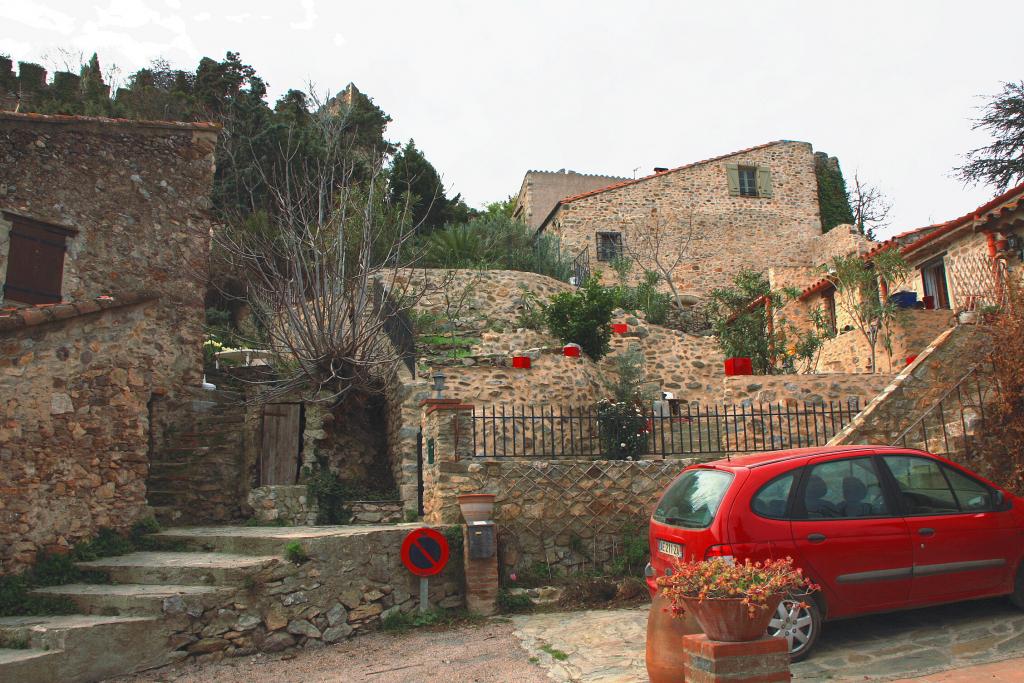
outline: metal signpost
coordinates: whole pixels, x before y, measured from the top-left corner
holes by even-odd
[[[403,541],[401,549],[401,559],[406,568],[413,574],[420,577],[420,594],[419,609],[420,613],[426,613],[428,608],[428,594],[429,590],[428,577],[438,574],[445,568],[450,556],[450,550],[446,538],[439,532],[430,528],[423,527],[410,532]]]

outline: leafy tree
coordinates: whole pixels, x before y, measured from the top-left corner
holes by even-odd
[[[469,209],[458,194],[452,199],[447,199],[440,175],[415,144],[411,138],[395,155],[391,167],[391,199],[392,203],[409,202],[414,221],[421,233],[428,233],[446,224],[465,222],[469,216]]]
[[[768,335],[768,323],[764,306],[759,304],[750,309],[750,304],[759,297],[770,295],[771,290],[767,277],[761,272],[745,269],[734,275],[732,287],[714,289],[709,294],[707,308],[708,316],[723,352],[728,357],[750,357],[755,374],[768,374],[775,363],[772,357],[773,340]]]
[[[83,113],[92,116],[109,116],[113,109],[110,99],[110,86],[104,82],[97,53],[93,53],[89,63],[81,67],[81,90],[83,105]]]
[[[955,169],[955,173],[968,184],[990,184],[1000,192],[1024,180],[1024,81],[1002,83],[1003,89],[981,108],[981,117],[974,120],[973,129],[986,131],[993,139],[989,145],[972,150],[965,155],[966,163]]]
[[[581,287],[573,292],[563,292],[555,295],[545,309],[545,316],[550,332],[565,343],[574,343],[579,344],[583,352],[596,361],[609,352],[611,334],[610,323],[615,304],[615,299],[612,290],[601,285],[598,279],[592,277]]]

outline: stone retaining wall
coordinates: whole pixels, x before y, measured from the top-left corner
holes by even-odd
[[[904,309],[899,315],[892,327],[892,352],[890,356],[884,348],[881,341],[877,341],[876,350],[878,370],[882,372],[899,373],[906,365],[906,359],[923,351],[936,337],[955,323],[949,310]],[[860,331],[850,330],[826,341],[822,348],[817,367],[819,372],[870,373],[870,346]]]
[[[317,509],[316,502],[309,500],[306,485],[275,485],[252,488],[248,496],[248,502],[254,513],[255,519],[262,524],[283,523],[288,526],[316,525]],[[403,501],[347,501],[344,506],[350,515],[350,524],[386,524],[402,522],[404,518]]]
[[[763,403],[810,403],[819,404],[833,402],[849,403],[855,400],[859,406],[865,406],[891,382],[895,375],[882,373],[874,374],[827,373],[810,375],[732,376],[724,378],[724,403],[748,405]]]
[[[281,558],[251,576],[245,588],[229,588],[209,596],[177,596],[163,600],[163,613],[172,631],[169,643],[180,658],[194,657],[202,661],[267,652],[277,652],[298,646],[308,649],[343,640],[379,627],[381,620],[394,611],[408,612],[418,608],[418,581],[400,562],[401,543],[411,526],[368,531],[356,530],[350,535],[335,535],[303,540],[302,545],[310,560],[298,565]],[[445,571],[430,580],[430,604],[435,607],[454,608],[464,604],[461,552],[457,546]]]

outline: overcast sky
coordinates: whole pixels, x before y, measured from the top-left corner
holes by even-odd
[[[394,118],[388,137],[398,142],[412,137],[443,176],[447,187],[476,206],[517,192],[526,169],[571,170],[631,177],[778,139],[803,140],[839,158],[849,183],[855,172],[887,193],[895,206],[890,233],[965,214],[994,194],[989,187],[966,188],[950,176],[960,154],[987,141],[970,127],[980,96],[998,92],[1001,81],[1024,79],[1023,2],[819,2],[668,1],[412,2],[314,0],[223,2],[176,0],[50,1],[0,0],[0,51],[18,60],[61,66],[60,47],[87,56],[97,50],[104,68],[115,63],[123,77],[161,56],[176,67],[193,70],[202,55],[221,59],[227,50],[237,51],[269,83],[271,102],[289,88],[315,83],[320,90],[338,91],[351,80]]]

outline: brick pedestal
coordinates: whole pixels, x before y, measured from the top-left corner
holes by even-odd
[[[765,638],[749,642],[725,642],[709,640],[705,634],[695,634],[682,637],[685,661],[684,666],[686,683],[764,683],[789,682],[791,678],[789,667],[788,642],[781,638]]]
[[[470,529],[467,525],[463,525],[463,546],[466,588],[466,606],[469,611],[488,616],[496,613],[496,605],[499,586],[497,552],[487,559],[471,559],[469,535]]]

